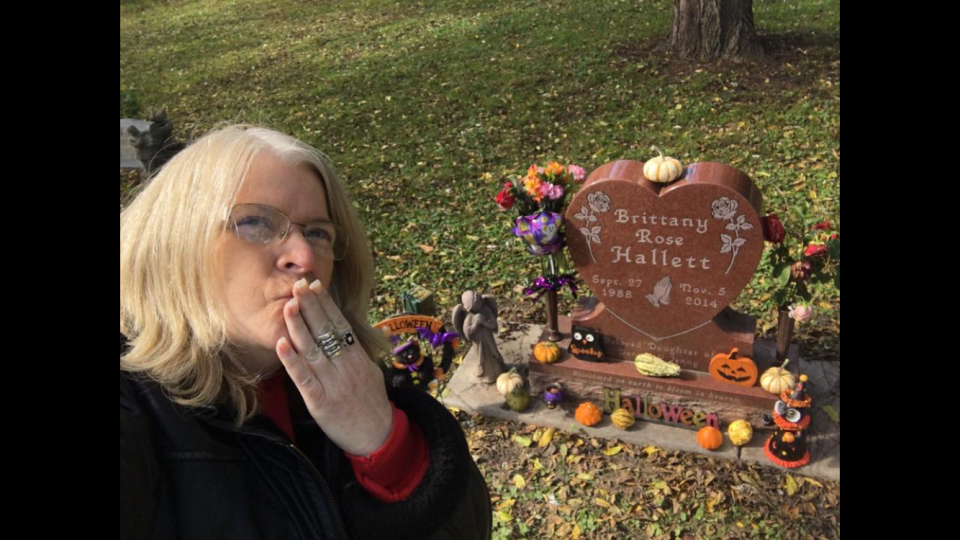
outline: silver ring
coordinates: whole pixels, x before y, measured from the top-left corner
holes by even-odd
[[[340,355],[342,351],[342,345],[339,337],[333,332],[331,326],[331,329],[318,335],[315,340],[317,344],[328,358],[333,359]]]

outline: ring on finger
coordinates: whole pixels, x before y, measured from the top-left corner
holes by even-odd
[[[339,338],[333,332],[329,332],[320,336],[319,337],[318,344],[321,349],[328,358],[333,359],[339,356],[342,352],[342,347]]]
[[[321,331],[315,339],[316,343],[328,358],[332,359],[340,355],[342,348],[341,340],[334,331],[332,326],[328,323],[321,328]]]

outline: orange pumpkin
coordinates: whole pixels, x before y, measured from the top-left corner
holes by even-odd
[[[561,351],[558,345],[553,342],[546,341],[537,343],[534,349],[534,356],[539,362],[547,364],[556,362],[560,357]]]
[[[723,436],[720,430],[710,425],[699,430],[697,436],[697,440],[701,447],[713,451],[719,449],[723,443]]]
[[[739,349],[735,348],[728,354],[718,354],[713,357],[710,363],[709,372],[713,379],[721,382],[735,384],[750,387],[754,386],[758,378],[758,370],[756,365],[752,359],[738,356]]]
[[[577,409],[575,413],[575,419],[585,426],[592,426],[598,424],[602,418],[602,411],[598,406],[591,402],[583,402]]]

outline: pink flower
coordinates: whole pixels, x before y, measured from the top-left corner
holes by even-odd
[[[562,198],[564,194],[564,190],[562,186],[548,182],[542,182],[539,187],[539,193],[542,197],[554,200]]]
[[[552,200],[558,200],[563,198],[565,193],[563,186],[558,184],[547,184],[550,186],[545,196]]]
[[[805,322],[809,320],[812,316],[814,311],[812,306],[807,306],[801,305],[799,306],[794,306],[790,309],[789,316],[799,323]]]
[[[568,165],[568,172],[573,176],[575,181],[579,183],[583,182],[585,179],[585,170],[577,165]]]

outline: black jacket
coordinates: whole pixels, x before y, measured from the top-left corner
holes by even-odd
[[[459,423],[438,401],[420,391],[387,389],[390,400],[421,428],[429,445],[430,465],[421,482],[406,501],[382,504],[357,483],[346,455],[330,441],[308,413],[300,395],[289,378],[285,377],[297,443],[293,446],[272,421],[261,414],[236,430],[223,410],[212,408],[188,408],[174,404],[152,380],[121,371],[120,408],[121,447],[120,460],[121,538],[246,539],[262,538],[343,539],[445,538],[462,539],[490,538],[492,517],[489,493],[482,475],[474,463]]]

